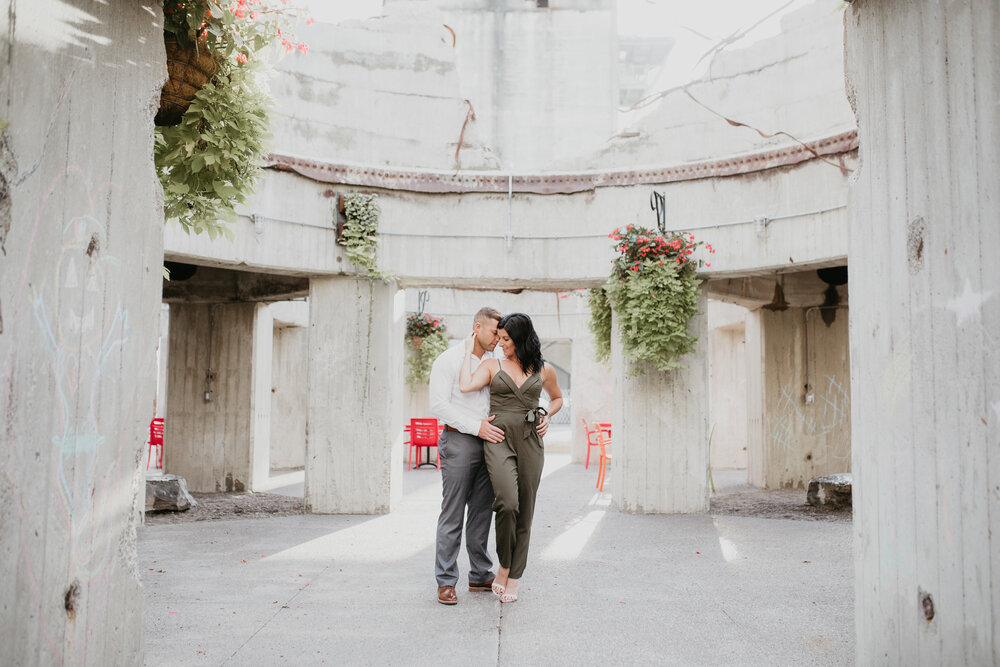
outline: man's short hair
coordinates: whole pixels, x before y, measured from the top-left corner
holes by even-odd
[[[474,315],[474,322],[479,322],[484,323],[489,320],[499,321],[502,317],[501,313],[495,309],[490,307],[483,307]]]

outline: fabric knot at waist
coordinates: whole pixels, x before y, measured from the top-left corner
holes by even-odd
[[[524,421],[530,423],[535,422],[540,416],[548,414],[546,409],[542,407],[539,407],[534,409],[525,411],[521,409],[509,410],[496,410],[494,414],[511,414],[524,415]]]

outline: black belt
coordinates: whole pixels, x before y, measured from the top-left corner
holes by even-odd
[[[445,425],[444,428],[445,431],[457,432],[461,432],[459,430],[449,425]]]

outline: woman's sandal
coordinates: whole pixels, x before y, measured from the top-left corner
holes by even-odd
[[[502,585],[494,582],[491,587],[493,593],[499,596],[503,595],[505,591],[505,587]]]
[[[500,603],[508,603],[515,602],[519,599],[516,593],[505,593],[500,596]]]

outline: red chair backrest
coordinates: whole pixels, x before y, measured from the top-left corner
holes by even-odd
[[[164,423],[164,418],[154,418],[150,424],[150,444],[157,445],[163,445]]]
[[[437,419],[411,419],[410,428],[411,444],[419,446],[436,446],[438,442],[439,436],[438,423]]]

